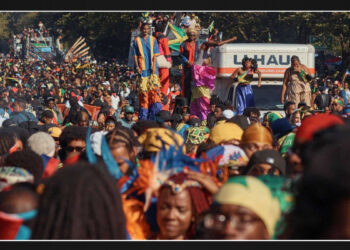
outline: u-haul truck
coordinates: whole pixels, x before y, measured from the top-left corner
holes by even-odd
[[[280,94],[285,70],[290,66],[291,57],[294,55],[298,56],[302,64],[306,65],[314,78],[315,74],[315,50],[313,46],[308,44],[284,44],[262,43],[229,43],[212,50],[212,66],[217,69],[217,73],[216,86],[213,92],[223,101],[230,99],[235,104],[235,89],[238,81],[234,82],[229,78],[236,68],[242,67],[242,59],[246,56],[255,59],[258,64],[258,68],[262,74],[262,84],[261,88],[257,88],[257,76],[255,73],[252,84],[256,105],[263,113],[273,110],[281,110],[283,106],[280,102]]]

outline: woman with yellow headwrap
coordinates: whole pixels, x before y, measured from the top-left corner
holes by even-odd
[[[202,237],[206,239],[234,239],[243,240],[256,239],[254,240],[271,239],[275,234],[276,226],[279,222],[282,214],[280,201],[265,183],[257,178],[249,176],[241,176],[231,178],[221,187],[214,197],[214,202],[211,210],[204,215],[201,223],[203,228],[204,234]]]
[[[255,152],[260,151],[266,149],[273,149],[273,137],[270,131],[265,127],[259,123],[255,123],[255,124],[249,126],[244,132],[242,136],[241,147],[245,152],[249,159]]]

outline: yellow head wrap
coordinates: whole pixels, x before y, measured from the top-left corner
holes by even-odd
[[[240,176],[231,178],[226,182],[216,194],[214,198],[215,202],[222,204],[229,204],[241,206],[249,209],[253,212],[260,217],[260,218],[264,223],[271,238],[274,233],[275,227],[281,216],[281,212],[280,205],[278,199],[274,198],[269,188],[263,182],[258,179],[254,177],[248,176]]]
[[[162,146],[162,142],[165,144],[165,148],[168,149],[170,144],[171,145],[176,146],[180,146],[183,144],[184,140],[180,135],[168,129],[164,128],[149,128],[140,136],[138,140],[140,144],[144,146],[145,151],[152,152],[158,152],[161,150]]]
[[[242,136],[243,134],[243,130],[237,125],[233,123],[229,122],[225,122],[217,125],[213,127],[210,133],[209,139],[215,143],[216,144],[217,144],[235,139],[241,141]]]
[[[273,139],[272,135],[268,129],[259,123],[257,123],[250,125],[244,132],[242,138],[242,142],[243,144],[252,143],[265,143],[271,145],[273,144]]]

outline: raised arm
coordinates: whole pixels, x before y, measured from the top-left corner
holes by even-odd
[[[257,85],[259,89],[261,86],[261,82],[262,78],[261,75],[262,77],[261,71],[257,70],[258,71],[254,72],[258,74],[258,85]]]
[[[283,81],[281,93],[281,97],[280,100],[283,105],[284,103],[284,97],[286,90],[289,77],[289,72],[288,68],[285,72]]]

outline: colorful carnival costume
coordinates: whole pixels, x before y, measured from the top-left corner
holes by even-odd
[[[242,74],[237,77],[238,81],[238,85],[236,88],[236,101],[237,113],[238,115],[242,115],[245,108],[250,107],[255,107],[255,104],[253,92],[252,88],[250,84],[252,77],[252,76],[254,72],[250,69],[245,71]]]
[[[192,90],[192,67],[188,67],[187,63],[189,62],[193,64],[198,58],[198,57],[200,50],[200,42],[196,40],[197,41],[192,41],[186,40],[185,42],[181,43],[180,48],[180,56],[183,69],[182,78],[182,80],[181,95],[184,96],[187,100],[189,104],[191,100]]]
[[[192,73],[193,84],[191,100],[190,109],[190,113],[199,117],[200,120],[206,120],[209,113],[211,112],[210,107],[210,101],[211,93],[215,87],[216,73],[216,69],[212,67],[206,66],[205,65],[201,66],[194,63]]]
[[[133,45],[133,56],[137,56],[138,64],[142,71],[141,73],[141,77],[139,80],[139,102],[140,108],[139,115],[139,119],[145,120],[149,119],[154,120],[156,113],[160,111],[162,107],[161,102],[160,81],[158,75],[158,68],[156,64],[156,73],[152,74],[153,61],[153,57],[159,55],[158,43],[153,36],[149,36],[145,39],[139,36],[135,38]]]
[[[157,43],[158,41],[160,55],[163,55],[168,62],[170,63],[171,61],[171,55],[170,50],[168,44],[168,38],[161,32],[156,32],[155,37],[156,35]],[[167,96],[168,95],[169,83],[169,68],[159,68],[159,76],[161,84],[161,92],[165,95]]]

